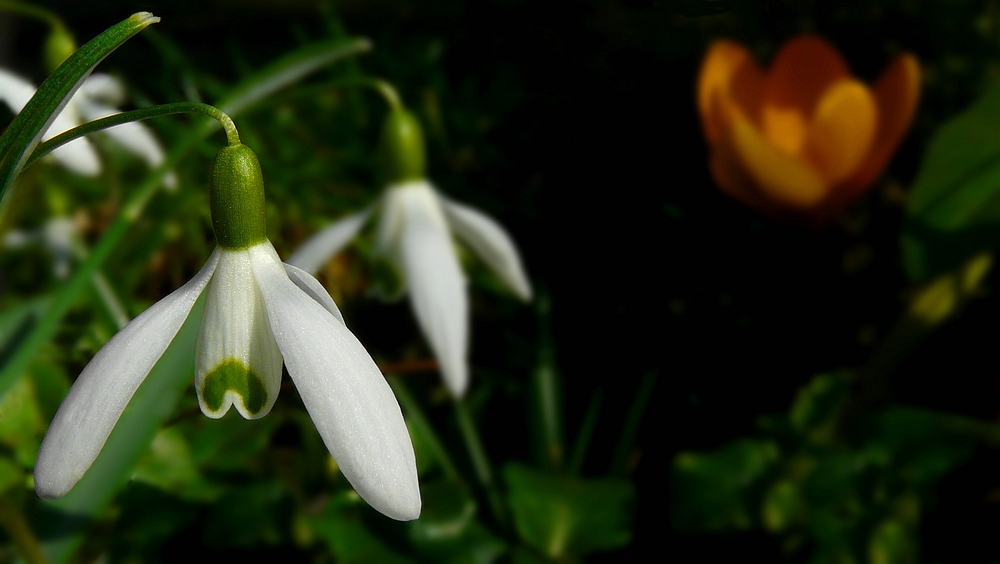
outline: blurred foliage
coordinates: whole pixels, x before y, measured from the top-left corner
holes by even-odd
[[[674,526],[685,531],[723,533],[734,530],[761,529],[779,538],[785,553],[809,555],[808,562],[855,562],[900,563],[919,561],[921,515],[925,505],[934,503],[939,481],[970,458],[980,442],[998,445],[1000,425],[931,410],[901,406],[888,407],[866,414],[864,422],[844,421],[853,413],[845,407],[856,375],[851,371],[819,375],[801,389],[787,414],[763,416],[758,423],[765,436],[738,440],[712,451],[680,453],[675,459],[671,479],[676,498],[671,512]],[[859,428],[848,441],[840,436],[837,428],[856,423]]]

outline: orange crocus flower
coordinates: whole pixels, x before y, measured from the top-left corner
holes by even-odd
[[[890,159],[912,120],[919,96],[920,68],[915,56],[904,52],[892,61],[872,88],[852,77],[843,59],[829,43],[816,36],[801,36],[788,41],[779,51],[766,75],[745,47],[729,41],[718,41],[711,46],[703,61],[697,87],[697,102],[706,138],[711,147],[710,167],[713,178],[727,194],[769,216],[779,218],[803,218],[815,225],[822,225],[844,209],[875,181]]]

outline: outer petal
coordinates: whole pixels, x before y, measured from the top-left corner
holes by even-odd
[[[14,74],[0,68],[0,100],[8,105],[13,113],[17,114],[25,107],[36,91],[36,87],[26,80]]]
[[[792,154],[798,154],[805,139],[807,127],[817,103],[829,87],[839,80],[850,77],[849,70],[837,51],[824,40],[815,36],[800,36],[785,43],[776,56],[768,75],[763,94],[761,124],[765,137],[777,146]]]
[[[120,80],[111,75],[102,73],[93,73],[82,83],[78,91],[87,101],[94,102],[115,107],[121,106],[126,101],[126,92],[124,86]]]
[[[323,264],[336,254],[353,239],[370,215],[372,210],[370,208],[337,221],[320,231],[307,241],[288,259],[287,263],[297,267],[309,273],[316,273]]]
[[[255,419],[265,416],[272,408],[280,390],[282,358],[269,325],[263,301],[253,274],[248,251],[221,250],[218,268],[206,290],[206,300],[196,353],[195,385],[201,410],[208,417],[221,418],[233,405],[245,419]]]
[[[530,284],[524,272],[518,252],[511,238],[501,225],[485,214],[471,207],[440,197],[442,207],[451,228],[460,239],[471,247],[521,299],[527,301],[531,299],[532,292]]]
[[[159,359],[180,328],[214,272],[219,260],[219,250],[216,250],[205,265],[194,278],[132,320],[99,351],[76,380],[54,417],[41,446],[34,472],[36,492],[43,498],[62,497],[74,486],[94,461],[133,394]]]
[[[865,85],[853,79],[846,79],[838,82],[829,88],[818,103],[805,140],[803,155],[820,173],[828,184],[836,184],[854,173],[869,154],[878,122],[878,114],[872,94]]]
[[[445,382],[453,394],[458,398],[464,394],[468,381],[467,357],[469,312],[464,277],[460,269],[440,207],[439,200],[429,185],[423,183],[393,188],[393,195],[403,216],[399,245],[402,263],[410,293],[411,301],[418,323],[439,360]]]
[[[63,166],[81,175],[92,176],[99,174],[100,164],[95,150],[84,137],[73,141],[53,151],[52,156]],[[20,112],[32,97],[36,90],[34,85],[13,73],[0,69],[0,100],[6,103],[15,114]],[[74,127],[80,124],[73,102],[80,95],[76,93],[56,117],[43,137],[47,139]]]
[[[401,521],[418,518],[421,505],[414,453],[401,411],[389,386],[368,353],[352,333],[314,300],[289,281],[272,246],[268,242],[249,249],[253,271],[267,308],[267,315],[286,365],[303,401],[323,440],[349,482],[370,505],[387,516]]]
[[[756,121],[759,110],[761,93],[764,82],[764,75],[750,53],[741,45],[728,41],[717,41],[711,47],[704,58],[698,78],[697,95],[697,103],[706,137],[711,144],[716,143],[722,135],[729,122],[728,116],[735,112],[740,113]],[[729,107],[720,110],[719,103]]]
[[[886,166],[910,125],[918,103],[921,80],[919,63],[913,55],[905,53],[898,56],[887,68],[874,86],[873,91],[878,109],[879,123],[872,149],[864,163],[846,184],[842,190],[844,199],[849,202],[874,181]]]
[[[157,168],[165,159],[165,154],[160,144],[149,129],[139,122],[129,122],[102,131],[124,149],[146,161],[151,168]],[[89,100],[78,94],[79,100],[77,107],[85,121],[91,121],[119,113],[117,109]],[[164,177],[164,184],[169,188],[175,188],[177,184],[176,175],[172,171]]]
[[[86,176],[97,176],[101,170],[101,165],[96,150],[86,136],[74,140],[54,150],[51,154],[59,164],[78,174]],[[81,122],[75,96],[56,117],[50,127],[43,136],[44,141],[81,124]]]
[[[333,299],[322,285],[311,275],[307,272],[293,265],[285,263],[284,266],[286,273],[291,281],[309,296],[321,305],[342,323],[345,323],[342,315]]]

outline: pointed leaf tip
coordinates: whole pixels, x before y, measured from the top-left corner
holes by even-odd
[[[138,12],[130,16],[130,21],[136,25],[144,27],[159,22],[161,18],[152,14],[151,12],[144,11],[142,12]]]

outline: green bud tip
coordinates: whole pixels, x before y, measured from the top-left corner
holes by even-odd
[[[426,160],[424,139],[422,129],[418,120],[412,113],[404,109],[400,108],[391,111],[383,124],[381,141],[383,162],[388,183],[393,184],[424,179],[426,175]]]
[[[219,151],[212,166],[210,178],[210,203],[212,222],[218,245],[226,250],[239,250],[248,248],[266,240],[266,231],[263,182],[261,169],[256,154],[244,144],[228,146]]]
[[[50,72],[55,70],[71,55],[76,51],[77,47],[76,43],[71,33],[64,26],[54,26],[46,39],[44,46],[44,56],[45,62]]]

